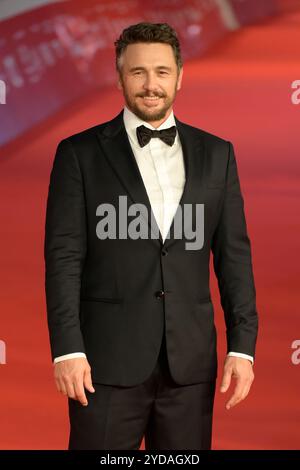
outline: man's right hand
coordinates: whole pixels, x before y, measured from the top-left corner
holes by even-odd
[[[87,406],[88,402],[86,397],[84,388],[93,393],[96,392],[92,384],[91,375],[91,368],[86,358],[79,358],[67,359],[56,363],[54,366],[54,374],[57,390],[68,397],[79,401],[83,406]]]

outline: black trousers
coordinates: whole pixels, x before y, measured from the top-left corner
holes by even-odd
[[[170,374],[166,350],[165,337],[163,337],[160,353],[157,363],[150,377],[142,384],[131,387],[124,387],[99,384],[93,384],[96,391],[92,393],[86,391],[89,404],[85,407],[73,399],[68,399],[70,424],[69,450],[78,449],[85,450],[89,449],[102,450],[138,450],[145,435],[145,449],[150,450],[206,450],[211,448],[213,406],[215,393],[215,382],[200,383],[191,385],[179,385],[174,382]]]

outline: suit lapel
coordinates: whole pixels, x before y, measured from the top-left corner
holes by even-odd
[[[119,114],[106,125],[102,131],[101,127],[98,132],[98,138],[101,146],[106,158],[118,177],[133,203],[143,204],[147,209],[147,219],[154,238],[151,238],[154,242],[166,247],[177,241],[172,235],[174,226],[174,218],[173,218],[168,235],[164,243],[157,223],[154,216],[145,186],[129,141],[123,120],[123,109]],[[183,210],[183,204],[192,202],[194,192],[199,184],[197,177],[200,170],[202,174],[202,161],[200,169],[199,164],[201,152],[202,140],[196,137],[191,127],[181,122],[175,117],[176,124],[178,131],[182,147],[185,167],[186,179],[182,195],[179,204]]]
[[[198,200],[200,192],[200,183],[202,179],[205,150],[203,141],[199,136],[198,132],[196,133],[193,127],[187,125],[179,120],[174,115],[182,149],[185,168],[185,175],[186,179],[181,198],[179,202],[177,210],[174,216],[167,236],[163,245],[167,248],[179,239],[174,238],[174,221],[179,211],[184,215],[184,204],[191,204]]]

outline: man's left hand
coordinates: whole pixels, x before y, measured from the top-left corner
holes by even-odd
[[[233,394],[226,404],[226,410],[231,408],[246,398],[250,390],[254,377],[253,366],[250,360],[238,357],[232,356],[227,356],[225,360],[224,367],[223,377],[222,382],[220,389],[221,392],[224,393],[229,389],[231,382],[232,377],[236,379],[236,385]]]

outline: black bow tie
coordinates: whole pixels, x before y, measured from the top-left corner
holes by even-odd
[[[163,141],[171,147],[174,143],[176,135],[176,126],[173,126],[169,128],[165,129],[157,130],[153,130],[143,125],[142,125],[136,128],[136,130],[137,138],[140,145],[142,147],[149,143],[152,137],[157,137],[161,139]]]

